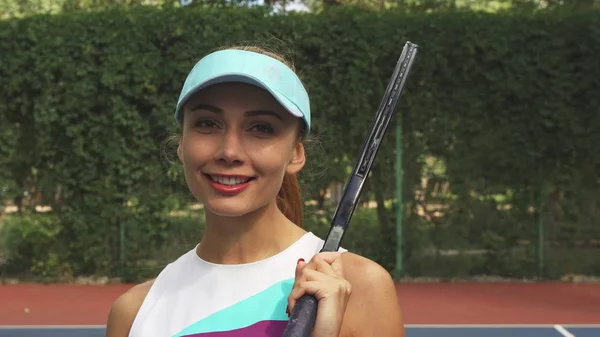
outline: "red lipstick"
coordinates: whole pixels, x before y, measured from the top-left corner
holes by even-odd
[[[249,176],[239,175],[213,174],[205,174],[205,176],[213,188],[218,192],[229,195],[235,195],[240,193],[248,187],[254,178]],[[236,184],[235,185],[235,180],[242,181]]]

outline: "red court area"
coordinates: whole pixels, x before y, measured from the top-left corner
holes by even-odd
[[[398,297],[402,308],[406,324],[600,324],[600,284],[589,283],[403,283],[397,286]],[[25,285],[0,285],[0,325],[104,325],[112,302],[133,285]]]

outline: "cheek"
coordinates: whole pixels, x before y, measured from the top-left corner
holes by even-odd
[[[201,141],[192,137],[188,137],[183,139],[182,144],[182,153],[184,164],[189,165],[197,165],[201,161],[206,161],[208,157],[212,157],[212,152],[213,145],[210,139],[205,139]]]
[[[262,144],[261,146],[257,146],[252,148],[248,148],[248,156],[255,170],[262,174],[269,175],[281,175],[285,172],[286,166],[290,159],[290,150],[286,147],[276,144],[268,145]]]

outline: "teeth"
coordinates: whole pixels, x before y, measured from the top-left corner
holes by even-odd
[[[246,182],[250,180],[248,179],[237,178],[229,177],[220,177],[210,176],[212,180],[221,184],[231,186],[241,184]]]

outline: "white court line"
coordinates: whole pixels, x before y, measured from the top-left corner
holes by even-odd
[[[558,324],[405,324],[405,327],[414,328],[555,328]],[[585,328],[600,328],[600,324],[562,324],[558,326],[564,327]]]
[[[555,325],[554,328],[565,337],[574,337],[576,336],[572,334],[563,327],[560,325]]]
[[[544,328],[542,327],[550,328],[554,326],[553,324],[405,324],[405,327],[426,328]]]

